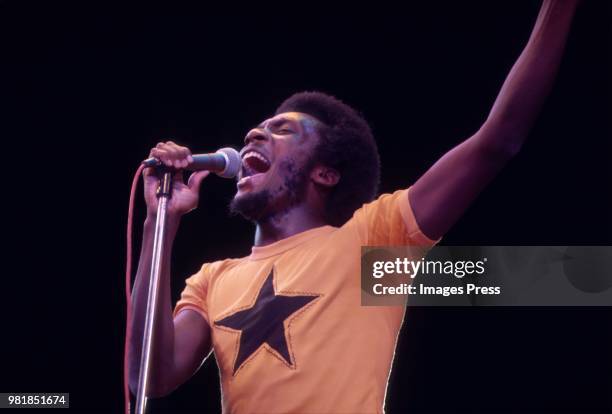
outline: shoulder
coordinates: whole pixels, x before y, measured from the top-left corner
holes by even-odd
[[[247,259],[247,257],[243,257],[241,258],[230,258],[209,262],[203,264],[200,269],[200,273],[207,274],[211,278],[215,278],[232,269],[239,265]]]

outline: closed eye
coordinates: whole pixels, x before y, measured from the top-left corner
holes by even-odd
[[[283,135],[295,133],[295,129],[292,127],[292,123],[287,121],[283,119],[276,122],[271,125],[271,128],[274,133]]]

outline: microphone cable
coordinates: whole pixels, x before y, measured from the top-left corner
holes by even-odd
[[[129,377],[129,349],[131,340],[132,320],[131,276],[132,272],[133,232],[133,217],[135,200],[139,179],[145,166],[141,164],[138,168],[134,176],[131,187],[129,202],[127,222],[126,241],[126,259],[125,282],[126,308],[126,327],[124,349],[124,367],[123,374],[124,396],[124,408],[125,414],[130,414],[130,400]]]

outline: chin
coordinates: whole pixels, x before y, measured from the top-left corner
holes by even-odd
[[[270,192],[266,190],[255,192],[237,193],[230,203],[229,207],[232,214],[238,214],[251,221],[259,221],[264,217],[271,198]]]

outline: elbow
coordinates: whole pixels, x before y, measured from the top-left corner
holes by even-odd
[[[164,397],[172,393],[176,387],[172,384],[174,383],[168,375],[164,375],[163,372],[172,372],[166,368],[167,369],[161,369],[155,361],[151,361],[146,389],[146,398],[159,398]],[[128,386],[131,393],[135,396],[137,395],[140,376],[140,354],[130,349],[129,358]]]
[[[172,393],[173,389],[167,388],[162,388],[154,385],[153,387],[151,383],[147,388],[146,393],[146,398],[160,398],[165,397]],[[135,383],[130,382],[129,387],[132,395],[136,396],[138,391],[137,386],[137,382]]]
[[[503,159],[508,161],[512,159],[518,155],[522,147],[523,139],[507,139],[497,145],[493,150],[496,156]]]
[[[478,146],[481,153],[489,159],[492,159],[506,162],[517,156],[522,148],[527,133],[511,125],[504,127],[491,128],[486,125],[480,130],[480,140],[478,140]]]
[[[161,398],[167,396],[173,392],[174,388],[158,382],[159,381],[154,381],[154,378],[150,377],[149,382],[147,386],[146,395],[147,398]],[[136,396],[138,391],[138,375],[130,374],[129,381],[129,389],[132,395]]]
[[[138,377],[139,371],[137,365],[135,364],[132,352],[130,352],[129,357],[129,361],[128,384],[129,390],[132,395],[136,395],[138,386]]]
[[[160,398],[165,397],[172,393],[173,389],[169,388],[152,388],[151,386],[151,388],[147,390],[147,398]]]
[[[134,381],[130,374],[129,385],[129,389],[132,395],[136,396],[137,394],[137,381]]]

